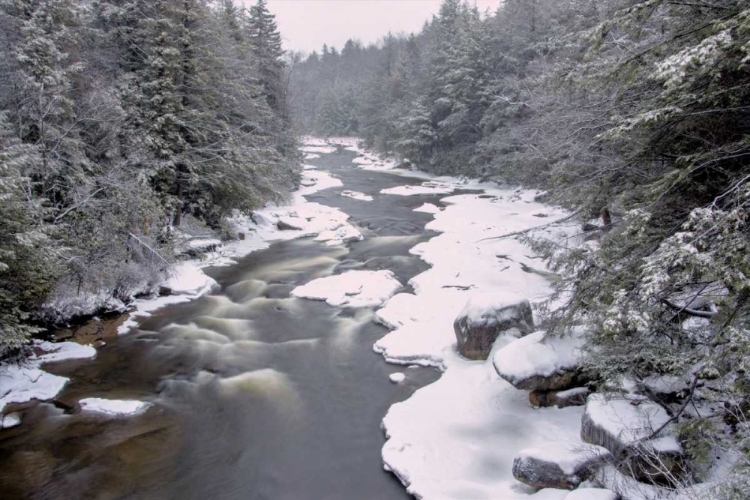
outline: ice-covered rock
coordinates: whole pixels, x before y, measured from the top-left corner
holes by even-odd
[[[350,271],[342,274],[317,279],[294,289],[290,294],[295,297],[319,300],[324,300],[329,304],[335,306],[358,307],[372,307],[380,305],[394,294],[401,287],[401,283],[397,280],[392,272],[388,270],[378,271]]]
[[[487,359],[494,343],[501,334],[509,333],[515,336],[530,334],[534,328],[532,311],[528,300],[515,300],[496,294],[477,294],[470,298],[454,322],[454,330],[458,345],[458,351],[466,358],[477,360]]]
[[[396,373],[392,373],[389,377],[390,381],[394,383],[399,383],[404,381],[406,377],[404,373],[398,372]]]
[[[608,489],[598,488],[581,488],[571,492],[565,496],[564,500],[620,500],[620,495]]]
[[[514,341],[496,352],[493,358],[493,364],[498,374],[519,389],[535,391],[554,391],[570,388],[580,381],[579,360],[584,343],[584,339],[581,331],[576,331],[569,335],[552,337],[546,337],[544,331],[538,331]]]
[[[611,452],[620,471],[640,481],[651,483],[669,483],[680,477],[684,472],[684,457],[683,450],[674,432],[668,427],[661,430],[657,437],[651,438],[655,431],[669,423],[670,417],[664,408],[646,398],[616,394],[597,394],[589,395],[582,420],[581,429],[581,437],[584,442],[604,447]]]
[[[539,488],[573,489],[589,478],[605,463],[609,456],[609,452],[605,449],[597,446],[584,446],[560,442],[562,443],[549,443],[542,448],[523,449],[514,460],[512,472],[515,479],[528,485]]]
[[[562,391],[531,391],[529,394],[529,401],[532,406],[537,407],[550,407],[555,406],[559,408],[563,408],[571,406],[584,406],[590,391],[587,387],[578,387]]]

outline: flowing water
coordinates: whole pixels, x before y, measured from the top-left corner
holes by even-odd
[[[391,366],[372,351],[372,344],[388,331],[374,322],[372,310],[335,308],[320,302],[289,297],[291,289],[314,278],[353,269],[391,269],[403,285],[427,266],[407,250],[435,235],[423,229],[433,216],[412,210],[425,202],[438,203],[439,196],[378,196],[381,189],[420,181],[356,168],[351,162],[355,154],[343,151],[309,162],[340,177],[345,186],[320,192],[307,199],[343,209],[366,238],[344,247],[327,247],[308,238],[279,243],[241,259],[236,265],[205,270],[221,285],[217,292],[191,302],[170,306],[141,321],[137,329],[99,349],[97,359],[48,365],[47,370],[72,379],[54,402],[33,405],[25,411],[22,426],[0,432],[0,498],[76,499],[388,499],[409,498],[398,481],[381,467],[380,452],[384,439],[379,423],[389,407],[439,377],[435,370]],[[84,397],[139,399],[155,403],[146,413],[124,418],[108,418],[78,411],[75,402]],[[344,188],[376,196],[374,201],[364,202],[339,195]],[[398,370],[408,373],[404,384],[392,384],[387,377]]]

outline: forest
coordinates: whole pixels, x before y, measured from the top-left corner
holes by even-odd
[[[298,182],[300,158],[288,108],[281,37],[264,1],[242,10],[231,1],[126,0],[2,0],[0,8],[0,150],[0,347],[11,353],[46,325],[63,323],[75,317],[121,308],[139,294],[148,294],[165,278],[172,260],[171,243],[186,214],[220,231],[222,218],[234,210],[251,210],[270,200],[282,200]]]
[[[707,443],[720,442],[749,456],[747,427],[729,433],[724,422],[745,421],[749,398],[750,306],[748,203],[750,199],[750,9],[745,1],[507,0],[494,12],[483,13],[461,0],[444,0],[439,12],[414,35],[386,35],[379,44],[366,46],[352,39],[341,50],[326,46],[308,55],[291,55],[291,105],[299,128],[321,135],[360,135],[370,147],[424,171],[486,179],[544,189],[546,201],[569,207],[584,221],[583,230],[601,232],[598,246],[575,247],[528,236],[527,241],[547,256],[560,279],[556,284],[556,303],[546,317],[551,332],[563,333],[580,324],[589,325],[587,367],[600,380],[626,375],[642,382],[653,376],[691,376],[688,401],[699,397],[716,403],[719,410],[690,419],[681,428],[694,456],[706,458]],[[743,471],[734,476],[738,484],[726,484],[728,498],[744,498],[750,487],[746,458]]]

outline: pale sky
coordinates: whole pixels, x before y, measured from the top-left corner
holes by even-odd
[[[275,16],[284,41],[284,48],[288,50],[319,51],[324,43],[341,49],[348,38],[358,39],[365,44],[376,41],[389,32],[397,33],[402,32],[407,33],[419,31],[425,21],[438,12],[442,0],[268,0],[268,8]],[[475,3],[482,13],[488,8],[494,12],[501,0],[469,0],[470,5]],[[248,7],[255,0],[243,0]]]

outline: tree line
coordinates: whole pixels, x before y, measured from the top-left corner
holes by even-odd
[[[696,411],[688,404],[679,411],[692,418],[681,425],[682,439],[692,456],[707,458],[713,445],[730,446],[741,455],[737,474],[723,486],[728,497],[741,499],[750,488],[750,467],[746,413],[750,408],[750,270],[748,218],[750,186],[750,7],[741,0],[505,0],[495,12],[482,13],[460,0],[444,0],[439,12],[416,34],[389,35],[370,47],[351,40],[340,50],[328,47],[308,55],[295,54],[291,61],[292,111],[302,129],[326,135],[358,135],[380,152],[406,159],[430,172],[492,179],[546,190],[545,200],[571,207],[588,224],[582,229],[599,237],[598,244],[581,246],[547,241],[528,233],[528,241],[550,258],[561,278],[556,287],[564,306],[548,312],[547,324],[553,334],[584,322],[589,332],[588,370],[600,381],[627,377],[642,385],[652,376],[675,376],[694,380],[688,399],[701,401],[715,410]]]
[[[299,180],[299,155],[288,106],[285,62],[279,33],[264,0],[245,10],[230,0],[0,0],[0,355],[18,348],[46,322],[70,319],[53,305],[82,297],[92,313],[112,300],[125,301],[157,284],[164,276],[171,254],[170,243],[174,231],[187,213],[216,228],[232,209],[250,210],[267,201],[281,199]]]

